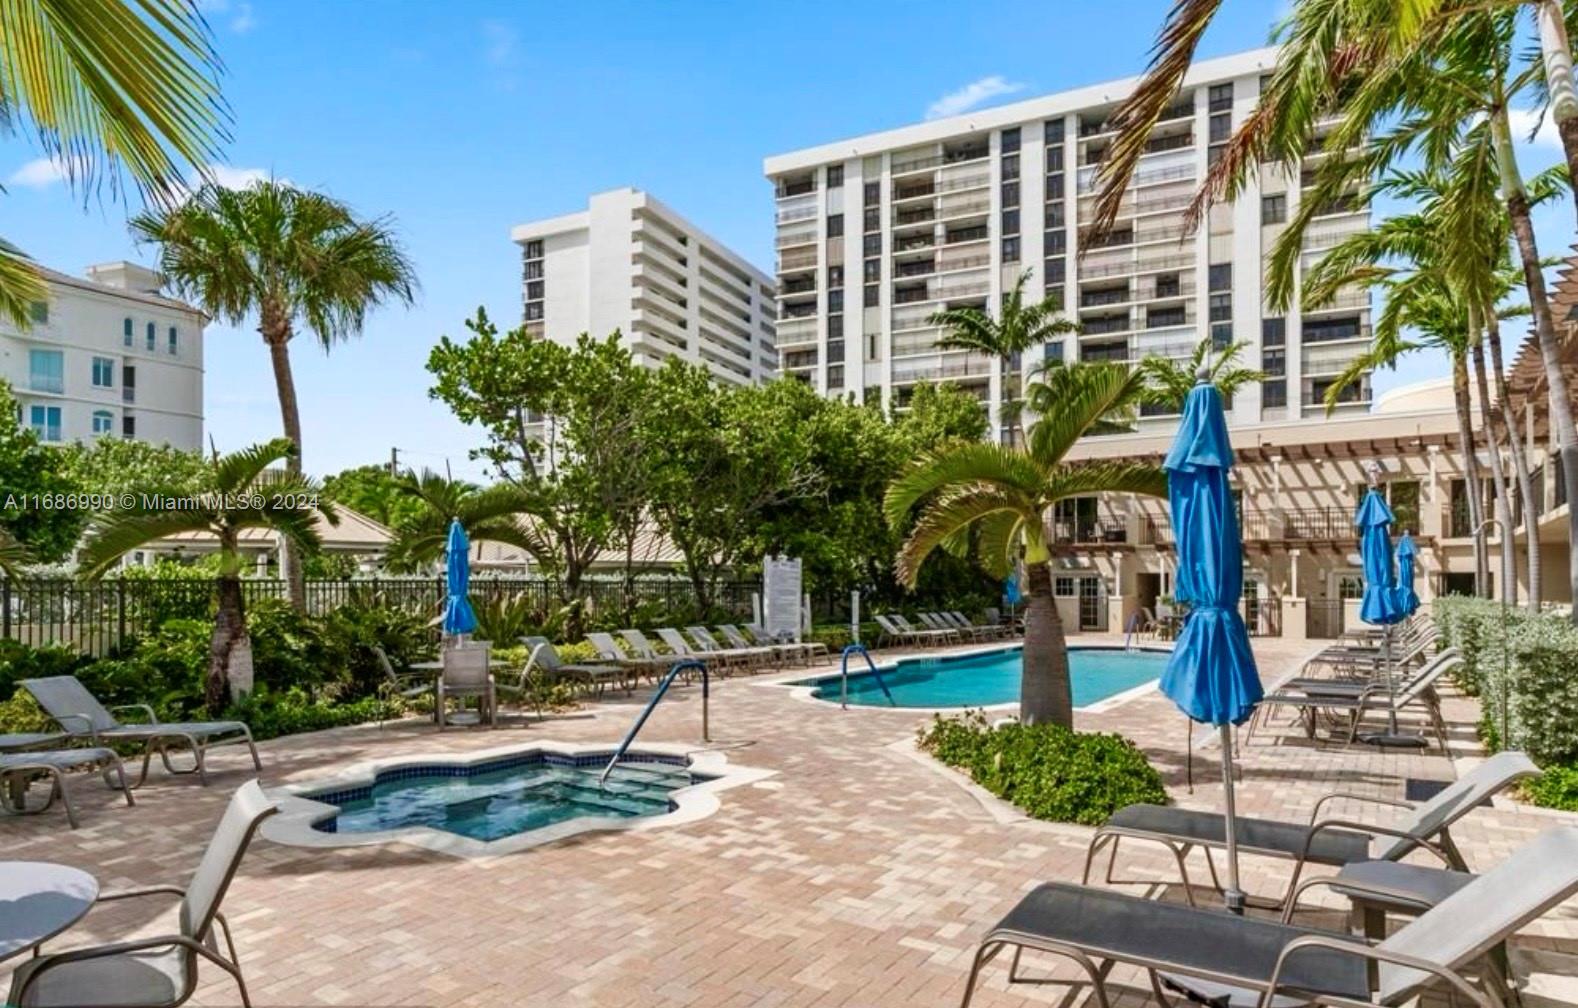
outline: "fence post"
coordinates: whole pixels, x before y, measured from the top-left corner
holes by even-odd
[[[117,649],[124,646],[126,634],[125,581],[116,578],[117,610],[117,634],[116,645]]]
[[[0,623],[3,623],[3,637],[8,640],[11,636],[11,614],[12,604],[10,580],[5,578],[0,578]]]

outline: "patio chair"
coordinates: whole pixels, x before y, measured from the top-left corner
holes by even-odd
[[[949,618],[962,629],[974,630],[984,634],[990,638],[997,639],[1005,638],[1011,635],[1011,629],[998,624],[976,624],[957,609],[940,614]]]
[[[702,662],[709,670],[724,674],[738,660],[733,657],[715,653],[710,654],[696,649],[674,628],[660,628],[655,631],[664,645],[670,651],[674,661],[689,659]]]
[[[1463,661],[1456,649],[1449,649],[1393,689],[1385,682],[1368,682],[1298,679],[1262,699],[1246,730],[1244,744],[1248,744],[1257,728],[1264,725],[1274,709],[1291,707],[1299,711],[1309,736],[1313,737],[1317,719],[1322,712],[1346,712],[1348,716],[1347,744],[1353,744],[1364,715],[1373,710],[1404,712],[1407,708],[1418,706],[1424,708],[1443,754],[1447,752],[1447,731],[1435,685],[1441,677],[1462,665]]]
[[[246,744],[256,769],[261,771],[261,763],[249,727],[242,721],[159,722],[152,708],[145,704],[120,705],[107,710],[75,676],[57,676],[24,680],[19,683],[63,730],[74,737],[89,739],[95,747],[107,747],[113,743],[141,744],[142,748],[142,768],[133,787],[139,787],[145,782],[152,755],[158,754],[167,772],[178,775],[196,774],[202,784],[207,785],[206,753],[209,749],[232,744]],[[172,744],[189,748],[195,757],[192,769],[177,769],[170,760],[169,749]],[[142,723],[123,723],[111,711],[141,710],[148,720]]]
[[[877,642],[879,648],[889,643],[896,643],[900,645],[930,643],[938,639],[935,634],[922,635],[918,631],[901,629],[887,614],[874,614],[873,618],[881,630]]]
[[[179,897],[178,923],[176,932],[41,955],[23,962],[13,973],[7,1004],[27,1008],[171,1008],[190,1000],[198,984],[200,959],[219,967],[235,980],[243,1006],[251,1005],[230,929],[219,908],[258,824],[278,810],[256,781],[249,781],[234,793],[186,889],[171,885],[157,885],[99,895],[99,903],[159,895]],[[227,952],[221,953],[213,930],[217,921]]]
[[[754,640],[745,636],[737,626],[730,624],[721,624],[718,628],[730,645],[737,648],[750,647],[767,647],[773,650],[778,661],[791,658],[797,658],[803,666],[810,666],[813,657],[827,658],[829,653],[826,643],[811,641],[775,641],[753,624],[750,631]]]
[[[113,750],[102,747],[85,747],[0,754],[0,809],[16,814],[35,814],[48,810],[58,797],[63,805],[70,828],[75,829],[80,824],[67,786],[66,773],[77,770],[100,771],[107,785],[121,790],[129,807],[135,805],[124,767],[119,757]],[[31,810],[26,805],[26,792],[32,781],[40,778],[50,779],[50,790],[42,806]],[[110,775],[111,769],[116,774],[113,780]]]
[[[523,690],[533,663],[555,676],[575,680],[595,689],[600,695],[609,684],[622,687],[627,695],[634,689],[634,678],[629,669],[617,665],[599,664],[566,663],[545,636],[529,636],[523,639],[531,651],[528,660],[522,671],[520,683]]]
[[[686,631],[703,652],[731,656],[742,667],[765,667],[776,663],[779,656],[777,650],[771,647],[750,645],[726,647],[718,642],[706,626],[687,626]]]
[[[1006,948],[1014,949],[1008,983],[1046,984],[1053,981],[1020,973],[1022,953],[1028,949],[1072,960],[1085,974],[1099,1008],[1109,1008],[1106,979],[1113,965],[1126,964],[1145,969],[1158,1002],[1171,1005],[1167,990],[1182,994],[1192,1002],[1228,1008],[1322,1004],[1402,1006],[1431,988],[1446,988],[1480,1008],[1495,1008],[1509,995],[1494,964],[1482,967],[1478,985],[1465,975],[1515,933],[1578,892],[1578,827],[1552,828],[1517,850],[1509,858],[1374,946],[1356,937],[1064,883],[1046,883],[1031,891],[984,937],[974,957],[961,1006],[968,1008],[983,966]]]
[[[387,702],[397,696],[407,700],[434,695],[433,677],[425,673],[413,672],[397,673],[384,648],[374,644],[371,649],[381,668],[383,676],[378,689],[379,696]],[[377,724],[381,728],[385,721],[381,707]],[[437,712],[435,704],[435,721]]]
[[[451,646],[442,651],[442,669],[434,688],[435,714],[440,731],[450,724],[447,708],[447,700],[474,697],[478,700],[478,721],[487,720],[492,727],[497,725],[497,697],[494,678],[491,671],[491,645],[473,642],[465,646]]]
[[[910,623],[906,617],[896,612],[888,614],[889,620],[900,629],[917,635],[922,639],[926,639],[936,642],[946,643],[955,642],[963,638],[957,630],[947,629],[938,629],[934,627],[917,627]]]
[[[918,627],[911,623],[903,615],[895,613],[890,616],[899,627],[922,631],[930,631],[940,635],[945,642],[962,643],[965,636],[958,628],[942,623],[932,614],[925,614],[917,613],[917,620],[922,624]]]
[[[637,657],[630,656],[621,648],[610,633],[602,632],[592,632],[587,634],[587,639],[592,645],[598,657],[602,662],[609,663],[628,669],[633,679],[645,675],[657,679],[672,666],[672,662],[657,655]]]
[[[1468,868],[1451,838],[1449,828],[1484,801],[1524,779],[1539,775],[1540,769],[1523,753],[1506,751],[1490,757],[1429,800],[1419,804],[1345,792],[1331,792],[1317,801],[1307,823],[1236,817],[1237,846],[1242,853],[1295,861],[1294,869],[1283,897],[1271,905],[1282,906],[1296,889],[1305,864],[1339,867],[1371,859],[1394,861],[1416,850],[1428,852],[1451,868],[1464,872]],[[1087,883],[1097,854],[1110,844],[1109,883],[1119,841],[1132,838],[1159,844],[1173,853],[1187,900],[1193,905],[1193,890],[1186,864],[1187,855],[1196,847],[1203,849],[1214,887],[1221,889],[1210,850],[1226,848],[1225,816],[1216,812],[1136,803],[1119,809],[1097,830],[1088,847],[1083,879]],[[1342,799],[1408,810],[1390,825],[1364,823],[1335,817],[1320,818],[1326,803]]]

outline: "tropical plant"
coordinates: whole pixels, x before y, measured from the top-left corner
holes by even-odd
[[[962,553],[974,542],[988,570],[1004,575],[1022,560],[1025,570],[1026,599],[1020,717],[1023,722],[1071,725],[1072,713],[1066,642],[1053,600],[1046,527],[1056,501],[1079,495],[1126,493],[1165,496],[1167,488],[1166,474],[1156,465],[1107,461],[1067,463],[1063,456],[1096,422],[1131,409],[1143,394],[1144,376],[1121,365],[1077,363],[1044,371],[1045,401],[1023,449],[987,443],[949,445],[917,457],[888,488],[884,505],[890,524],[901,528],[919,507],[914,524],[895,560],[900,582],[914,587],[924,561],[939,547]]]
[[[99,0],[88,4],[19,0],[0,6],[0,134],[11,133],[19,123],[29,124],[42,151],[70,181],[93,189],[102,178],[117,186],[122,167],[140,189],[159,198],[179,192],[187,166],[203,166],[216,158],[228,116],[217,87],[219,61],[198,5],[188,0]],[[14,246],[0,239],[0,315],[25,331],[31,324],[31,304],[47,300],[47,289],[33,264]]]
[[[1026,304],[1024,291],[1032,272],[1025,270],[1005,296],[995,319],[980,307],[970,306],[950,308],[935,312],[928,317],[929,324],[945,328],[946,333],[935,342],[939,349],[967,351],[995,358],[1009,368],[1017,368],[1024,352],[1067,334],[1080,332],[1078,322],[1061,315],[1063,308],[1061,297],[1055,294],[1033,304]],[[1002,422],[1011,427],[1018,427],[1021,402],[1005,389]]]
[[[27,550],[33,562],[52,563],[64,559],[78,540],[86,523],[86,512],[54,503],[69,495],[85,489],[66,472],[57,450],[41,442],[38,433],[15,422],[22,412],[6,383],[0,380],[0,531]]]
[[[1181,412],[1189,392],[1199,380],[1203,368],[1207,380],[1217,388],[1225,401],[1230,401],[1236,390],[1265,379],[1265,372],[1240,366],[1238,362],[1248,342],[1234,342],[1216,350],[1214,340],[1208,336],[1198,343],[1188,359],[1182,363],[1172,358],[1150,355],[1140,361],[1138,369],[1145,380],[1142,401],[1170,412]]]
[[[207,313],[237,326],[253,315],[270,356],[285,436],[298,450],[287,459],[287,473],[300,477],[302,438],[298,400],[289,358],[289,344],[303,324],[327,352],[338,342],[361,334],[369,311],[391,299],[409,305],[416,286],[414,268],[398,244],[389,218],[358,219],[347,204],[270,178],[238,190],[209,182],[171,208],[142,213],[130,222],[135,238],[160,246],[160,270],[177,291],[202,307]],[[292,602],[300,609],[304,603],[304,574],[291,546],[281,554],[289,577]]]
[[[21,568],[30,561],[29,553],[24,546],[13,537],[4,528],[0,528],[0,574],[7,578],[16,578]]]
[[[337,511],[327,502],[315,509],[298,505],[298,501],[317,498],[319,489],[312,480],[268,468],[290,457],[296,448],[283,437],[213,458],[206,493],[176,501],[170,509],[141,507],[111,512],[98,518],[80,554],[80,578],[100,579],[129,551],[175,535],[197,533],[213,536],[220,561],[217,579],[217,611],[211,634],[204,693],[207,709],[216,716],[223,711],[233,692],[249,690],[252,680],[252,660],[241,581],[243,558],[240,548],[241,534],[250,529],[268,529],[305,552],[315,552],[322,544],[315,520],[319,514],[332,525],[338,522]]]
[[[420,507],[416,514],[399,524],[385,556],[386,566],[395,571],[409,571],[436,563],[444,554],[452,520],[458,520],[472,543],[493,542],[513,546],[534,555],[543,546],[527,522],[533,503],[532,495],[514,484],[502,483],[484,488],[425,469],[420,475],[404,474],[396,481],[400,492]]]
[[[402,492],[400,485],[400,477],[385,465],[370,464],[343,470],[322,480],[325,496],[339,504],[355,510],[392,529],[418,514],[422,509],[421,502]]]

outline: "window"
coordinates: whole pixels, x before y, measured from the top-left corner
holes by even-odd
[[[526,320],[531,321],[541,320],[543,317],[543,304],[540,302],[533,302],[525,305],[525,309],[524,316]]]
[[[1059,258],[1047,260],[1044,271],[1045,279],[1047,284],[1060,284],[1066,281],[1066,260]]]
[[[1165,273],[1156,275],[1155,284],[1155,297],[1161,298],[1176,297],[1180,292],[1180,282],[1178,273]]]
[[[1054,579],[1054,594],[1059,597],[1072,597],[1075,595],[1074,584],[1074,579],[1071,577],[1059,576]]]
[[[1062,201],[1047,205],[1045,212],[1045,225],[1050,228],[1065,226],[1065,209]]]
[[[177,327],[171,325],[167,331],[167,352],[171,355],[178,355],[179,340]]]
[[[61,438],[62,410],[57,406],[31,405],[29,411],[29,427],[43,442],[59,442]]]
[[[130,365],[123,365],[121,373],[122,400],[126,402],[134,402],[136,395],[135,391],[136,381],[135,368]]]
[[[1209,266],[1208,276],[1209,280],[1209,291],[1213,292],[1229,290],[1232,286],[1232,266],[1230,262],[1223,264],[1214,264]]]
[[[882,250],[882,238],[880,233],[876,234],[869,234],[863,237],[863,255],[870,256],[880,255]]]
[[[1231,294],[1212,294],[1209,298],[1209,321],[1216,322],[1230,320],[1232,316],[1231,309]]]
[[[874,282],[880,280],[881,272],[881,263],[879,259],[868,259],[863,261],[863,280],[866,282]]]
[[[829,316],[827,323],[827,332],[830,339],[842,338],[844,333],[843,318],[843,314]]]
[[[863,191],[863,205],[866,207],[872,207],[880,205],[880,182],[869,182],[864,184]]]
[[[841,165],[831,165],[826,170],[826,187],[830,189],[842,187],[844,178],[844,167]]]
[[[1214,350],[1220,351],[1229,346],[1233,341],[1233,331],[1231,322],[1224,322],[1211,325],[1210,334]]]
[[[123,320],[123,345],[128,348],[132,347],[134,342],[134,324],[132,318],[128,317]]]
[[[1020,188],[1018,182],[1004,182],[1001,187],[1001,198],[1002,206],[1006,208],[1018,207],[1020,200]]]
[[[1285,345],[1285,318],[1281,317],[1263,318],[1262,325],[1262,334],[1261,341],[1263,347],[1280,347]]]
[[[844,235],[844,219],[842,214],[835,214],[827,216],[826,223],[826,236],[830,238]]]
[[[829,363],[840,363],[844,362],[845,346],[843,339],[830,339],[827,345],[826,358]]]
[[[875,284],[864,286],[863,293],[863,307],[877,307],[880,303],[880,286]]]
[[[1044,254],[1050,255],[1065,252],[1067,243],[1067,236],[1065,230],[1052,230],[1044,233]]]
[[[828,292],[828,312],[833,313],[843,312],[843,293],[842,288]]]
[[[526,286],[526,298],[530,300],[541,300],[544,296],[545,285],[542,280],[528,282]]]
[[[539,259],[543,257],[544,248],[542,239],[535,239],[527,242],[525,246],[525,258],[530,259]]]
[[[1276,349],[1263,349],[1261,357],[1261,370],[1268,376],[1280,377],[1286,375],[1286,349],[1278,348]]]
[[[525,264],[524,276],[526,280],[541,279],[543,276],[543,262],[539,260],[530,261]]]
[[[1064,194],[1064,176],[1060,173],[1047,176],[1046,185],[1046,198],[1050,200],[1063,198]]]
[[[879,231],[881,228],[881,218],[880,209],[874,208],[869,208],[863,211],[863,232],[870,232]]]
[[[1014,180],[1019,178],[1020,172],[1020,163],[1018,155],[1011,155],[1003,158],[1001,162],[1001,178],[1004,180]]]
[[[1044,126],[1044,141],[1048,144],[1054,144],[1063,142],[1065,131],[1064,119],[1047,120]]]
[[[844,367],[841,365],[830,366],[827,372],[828,378],[827,383],[829,389],[841,389],[844,382]]]
[[[1262,406],[1268,408],[1278,408],[1287,406],[1286,381],[1282,379],[1263,381],[1262,386]]]
[[[1397,481],[1389,483],[1386,487],[1390,505],[1395,519],[1392,527],[1396,532],[1407,531],[1418,533],[1419,526],[1420,484],[1416,481]]]
[[[64,360],[62,351],[52,350],[29,349],[29,389],[33,391],[60,394],[64,392]]]
[[[1208,138],[1210,143],[1216,143],[1228,140],[1231,135],[1231,117],[1227,115],[1217,115],[1210,117],[1208,125]]]
[[[114,384],[114,374],[115,362],[109,358],[94,356],[92,360],[92,385],[97,388],[112,388]]]
[[[1021,243],[1018,235],[1013,236],[1005,236],[1002,240],[1002,261],[1007,263],[1020,261]]]
[[[1268,225],[1286,222],[1287,205],[1285,193],[1275,195],[1263,196],[1261,203],[1261,224]]]
[[[841,265],[830,265],[827,270],[827,286],[830,288],[838,288],[844,286],[844,267]]]
[[[1230,81],[1229,83],[1213,85],[1208,89],[1208,111],[1215,113],[1231,110],[1234,90],[1233,85]]]
[[[126,439],[132,439],[136,437],[136,421],[133,415],[127,414],[122,416],[122,436]]]
[[[152,352],[156,349],[157,335],[156,323],[150,321],[146,324],[145,335],[145,347],[148,352]]]
[[[1011,209],[1009,210],[1004,210],[1001,215],[1001,231],[1005,234],[1017,234],[1020,227],[1020,217],[1018,209]]]
[[[1001,131],[1000,150],[1006,153],[1020,150],[1021,138],[1021,130],[1017,127]]]
[[[92,433],[96,436],[109,435],[113,429],[113,414],[106,410],[96,410],[91,415]]]

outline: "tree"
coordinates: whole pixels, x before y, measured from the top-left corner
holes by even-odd
[[[21,0],[0,6],[0,133],[9,133],[19,124],[29,124],[43,152],[63,170],[69,181],[93,188],[105,177],[116,187],[123,168],[141,190],[160,198],[180,191],[186,167],[216,161],[228,117],[216,82],[220,63],[198,6],[184,0],[141,0],[74,3]],[[31,326],[31,304],[47,300],[47,289],[33,264],[14,246],[0,239],[0,315],[24,331]]]
[[[899,580],[913,587],[924,561],[939,547],[962,550],[973,533],[987,568],[1000,577],[1022,559],[1026,573],[1026,599],[1020,717],[1024,723],[1050,722],[1072,726],[1072,710],[1066,642],[1053,600],[1046,526],[1055,502],[1070,496],[1102,493],[1167,494],[1165,471],[1154,465],[1110,461],[1065,463],[1065,453],[1098,420],[1133,407],[1142,394],[1144,377],[1120,365],[1082,363],[1045,370],[1046,407],[1030,430],[1024,449],[986,443],[948,445],[914,459],[886,491],[885,510],[895,528],[908,522],[913,509],[920,511],[896,559]]]
[[[1141,395],[1142,401],[1174,413],[1181,412],[1188,394],[1196,383],[1202,367],[1207,367],[1208,380],[1219,390],[1225,402],[1230,401],[1237,389],[1264,380],[1264,372],[1237,365],[1247,342],[1234,342],[1215,352],[1213,339],[1206,337],[1198,343],[1188,360],[1182,363],[1170,358],[1149,355],[1140,362],[1138,369],[1145,380],[1145,387]]]
[[[435,563],[444,555],[451,522],[458,519],[471,542],[494,542],[513,546],[533,554],[542,548],[525,522],[532,501],[530,495],[514,484],[499,483],[485,489],[426,470],[419,475],[404,474],[395,481],[409,515],[398,524],[384,561],[396,571],[412,571]]]
[[[84,489],[61,469],[58,452],[40,443],[36,433],[13,423],[19,409],[8,385],[0,381],[0,530],[25,549],[32,561],[49,563],[65,559],[78,540],[87,520],[87,511],[65,507],[59,497],[79,492]]]
[[[142,495],[182,496],[201,492],[210,473],[210,464],[200,453],[183,451],[170,446],[114,437],[100,437],[90,442],[73,444],[61,450],[61,467],[64,474],[88,493],[119,497],[123,494]]]
[[[296,449],[288,439],[280,438],[212,459],[204,494],[101,514],[83,547],[79,576],[85,579],[101,579],[128,551],[182,533],[205,533],[215,537],[219,561],[217,609],[205,682],[205,701],[210,716],[220,715],[234,693],[251,688],[252,660],[241,582],[243,560],[240,550],[240,537],[247,529],[269,529],[304,552],[314,553],[322,546],[315,519],[318,513],[333,525],[339,519],[332,505],[300,506],[300,501],[319,497],[319,487],[310,479],[268,468],[285,459]]]
[[[298,450],[287,458],[287,472],[299,478],[303,443],[298,402],[289,356],[289,344],[303,325],[328,352],[338,342],[361,334],[369,311],[391,299],[410,305],[416,286],[414,269],[395,238],[390,218],[358,219],[347,204],[270,179],[236,190],[210,182],[170,208],[140,214],[130,223],[135,238],[160,246],[160,269],[178,292],[202,307],[210,315],[238,326],[252,316],[269,351],[285,436]],[[304,572],[291,544],[280,553],[289,577],[291,600],[299,609],[304,603]]]
[[[1024,289],[1030,278],[1030,271],[1025,270],[1004,298],[996,318],[976,306],[950,308],[933,313],[928,319],[929,324],[946,328],[947,333],[935,342],[940,349],[968,351],[995,358],[1009,370],[1017,369],[1025,351],[1067,334],[1079,332],[1079,323],[1060,315],[1063,308],[1060,295],[1052,295],[1035,304],[1025,304]],[[1020,409],[1017,395],[1011,390],[1004,388],[1003,423],[1017,428]]]
[[[31,561],[31,557],[25,547],[3,528],[0,528],[0,576],[12,579],[18,578],[21,568]]]
[[[387,466],[370,464],[343,470],[323,479],[323,491],[326,498],[369,517],[391,529],[397,528],[422,512],[422,504],[403,490],[404,482],[397,476],[391,474]]]

